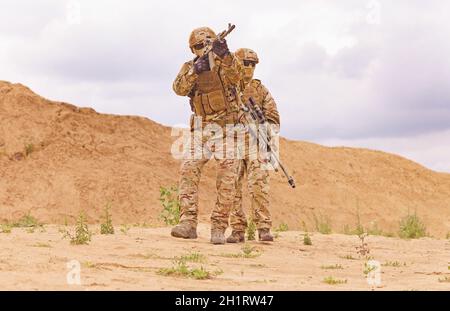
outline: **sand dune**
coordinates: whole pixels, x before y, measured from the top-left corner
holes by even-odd
[[[143,117],[100,114],[89,108],[80,108],[66,103],[50,101],[39,96],[23,85],[0,82],[0,221],[12,221],[29,212],[43,223],[60,224],[66,219],[72,220],[82,210],[86,212],[91,223],[98,221],[107,202],[111,202],[114,223],[159,223],[158,216],[161,208],[158,201],[159,187],[176,184],[180,162],[171,157],[170,148],[174,138],[170,136],[171,129]],[[271,188],[272,210],[275,226],[285,222],[292,230],[302,228],[303,221],[311,232],[315,229],[315,218],[328,218],[334,232],[342,232],[345,225],[354,227],[359,212],[362,223],[367,226],[376,226],[385,232],[396,233],[400,218],[415,211],[426,225],[430,235],[443,238],[450,230],[450,174],[438,173],[399,156],[379,151],[344,147],[330,148],[307,142],[289,140],[281,138],[281,157],[297,180],[297,189],[291,190],[281,175],[273,174]],[[200,195],[201,221],[207,222],[215,197],[214,182],[215,178],[214,163],[210,162],[202,179]]]

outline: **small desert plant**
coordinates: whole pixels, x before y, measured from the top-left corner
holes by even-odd
[[[396,267],[405,266],[407,265],[405,261],[403,264],[397,261],[388,261],[384,263],[380,266],[387,267]]]
[[[450,283],[450,277],[447,276],[443,278],[439,278],[438,282],[439,281],[441,283]]]
[[[111,206],[109,202],[105,208],[104,223],[101,224],[100,229],[100,233],[103,234],[114,234],[114,229],[110,212]]]
[[[324,278],[323,282],[330,285],[334,285],[343,284],[347,283],[347,280],[344,280],[336,279],[331,276]]]
[[[192,253],[185,255],[181,256],[179,259],[181,261],[185,262],[189,262],[202,263],[206,261],[206,256],[198,252],[192,252]],[[177,259],[179,258],[175,258]]]
[[[401,219],[400,224],[399,236],[402,238],[407,239],[411,239],[420,238],[426,236],[426,228],[425,226],[416,214],[412,214],[414,215],[408,215]]]
[[[323,265],[322,264],[321,269],[332,270],[343,269],[342,265],[338,264],[333,264],[335,265]]]
[[[202,267],[199,268],[194,268],[190,270],[191,277],[195,279],[207,279],[211,277],[210,274],[211,273]]]
[[[174,276],[191,278],[203,280],[201,279],[207,279],[211,278],[211,273],[202,267],[198,268],[191,268],[186,265],[185,261],[181,260],[179,260],[175,262],[175,267],[169,268],[163,268],[159,269],[157,273],[161,275],[168,276]]]
[[[303,238],[303,244],[306,245],[310,246],[312,245],[312,241],[308,233],[305,233],[304,237]]]
[[[94,263],[89,261],[86,261],[82,263],[82,266],[87,268],[94,269],[92,268],[97,268],[97,264]]]
[[[121,226],[120,230],[123,234],[127,234],[130,229],[131,229],[130,225],[126,225],[124,224],[122,225]]]
[[[12,224],[13,227],[22,228],[30,228],[40,226],[42,226],[35,217],[32,216],[30,212],[22,217],[16,222]]]
[[[241,248],[243,255],[244,258],[252,258],[256,257],[260,255],[258,251],[253,247],[250,245],[246,243],[245,243],[243,247]]]
[[[366,231],[361,222],[361,216],[360,218],[359,208],[357,211],[357,220],[356,227],[354,233],[355,234],[359,236],[365,235]]]
[[[377,268],[377,266],[371,265],[367,262],[365,262],[364,267],[364,268],[363,272],[365,276],[366,276],[370,275],[368,274],[376,270]]]
[[[288,225],[284,223],[282,223],[273,231],[280,232],[285,232],[289,230]]]
[[[255,240],[256,229],[256,225],[253,220],[253,218],[250,218],[248,221],[248,223],[246,231],[247,240],[250,241]]]
[[[450,232],[448,232],[446,236],[446,239],[450,239]]]
[[[34,150],[34,145],[30,143],[26,143],[28,144],[25,144],[25,152],[26,156],[29,156]]]
[[[0,227],[0,233],[11,233],[12,231],[12,226],[8,224],[1,224]]]
[[[360,245],[356,247],[355,247],[357,251],[358,255],[362,256],[363,257],[367,256],[370,252],[368,245],[365,241],[365,240],[369,235],[369,234],[362,224],[361,221],[359,209],[358,207],[357,212],[357,219],[356,228],[354,231],[354,235],[355,233],[358,237],[360,241]]]
[[[368,246],[368,243],[365,242],[365,238],[369,235],[365,232],[360,232],[358,235],[359,240],[360,238],[360,242],[361,244],[359,246],[355,247],[357,251],[358,254],[363,257],[368,255],[370,252],[370,250]]]
[[[175,225],[179,223],[180,217],[180,203],[178,197],[178,188],[175,186],[171,186],[170,188],[160,187],[160,196],[159,200],[163,207],[163,209],[159,217],[167,225]]]
[[[343,228],[343,233],[347,235],[358,235],[358,236],[364,233],[368,233],[366,234],[371,235],[379,236],[386,235],[378,226],[377,222],[373,220],[370,224],[370,227],[364,227],[361,221],[360,211],[357,207],[356,214],[356,225],[354,229],[351,229],[349,225],[345,225]]]
[[[318,218],[317,215],[313,213],[313,214],[316,230],[319,232],[323,234],[331,234],[332,231],[330,222],[328,217],[325,217],[321,215],[320,214]]]
[[[343,255],[345,256],[340,256],[340,258],[348,260],[357,260],[357,258],[356,258],[351,255]]]
[[[82,213],[81,212],[77,220],[75,228],[75,233],[73,234],[66,230],[64,235],[63,238],[69,237],[68,238],[70,239],[70,243],[73,245],[79,245],[88,244],[91,240],[92,233],[90,232],[87,224],[86,223],[86,216]]]
[[[250,245],[246,243],[245,243],[243,247],[241,248],[241,252],[239,253],[226,253],[219,255],[223,257],[236,258],[254,258],[260,256],[261,254],[260,252]]]
[[[51,248],[52,246],[50,244],[46,243],[39,242],[33,245],[32,246],[32,247],[47,248]]]

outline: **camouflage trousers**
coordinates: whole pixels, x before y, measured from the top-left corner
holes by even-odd
[[[214,158],[217,162],[216,188],[217,192],[217,198],[211,214],[211,228],[216,229],[225,230],[228,226],[229,213],[232,207],[235,196],[235,191],[237,171],[239,162],[233,158],[219,157],[215,153],[217,149],[226,150],[227,146],[227,142],[222,133],[212,133],[203,133],[202,137],[192,137],[193,144],[190,148],[188,158],[183,161],[180,171],[181,177],[179,183],[179,197],[181,214],[180,219],[180,223],[187,223],[196,227],[198,222],[198,189],[202,171],[204,166],[210,159]],[[202,157],[195,157],[196,154]]]
[[[238,166],[238,177],[236,185],[236,192],[233,207],[230,213],[230,224],[233,230],[238,231],[245,231],[247,224],[246,216],[242,207],[242,183],[245,173],[247,174],[249,191],[251,198],[251,217],[256,225],[257,229],[270,229],[272,225],[271,215],[269,211],[269,184],[270,180],[268,170],[261,168],[262,164],[259,159],[251,160],[247,157],[243,160],[240,160],[240,164]]]

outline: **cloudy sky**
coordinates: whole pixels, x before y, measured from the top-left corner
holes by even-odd
[[[187,41],[192,28],[208,25],[218,32],[224,29],[229,21],[238,26],[227,40],[231,49],[249,47],[257,51],[261,60],[255,74],[268,87],[278,104],[282,120],[282,135],[291,139],[309,141],[330,146],[348,146],[363,147],[397,153],[438,171],[450,172],[450,42],[449,1],[385,1],[377,0],[319,1],[187,1],[43,0],[0,0],[0,80],[23,83],[47,98],[69,102],[81,106],[90,106],[100,112],[145,116],[166,125],[179,125],[187,122],[190,111],[187,99],[174,95],[171,85],[182,63],[192,57]]]

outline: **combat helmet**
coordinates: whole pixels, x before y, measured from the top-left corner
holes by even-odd
[[[241,48],[237,50],[236,49],[235,54],[240,60],[244,61],[251,61],[257,64],[258,62],[259,64],[259,59],[256,53],[256,52],[251,49],[247,48]]]
[[[192,52],[194,53],[194,46],[204,43],[208,40],[213,40],[217,37],[215,33],[211,28],[207,27],[199,27],[201,28],[197,28],[192,31],[189,37],[189,46]]]

